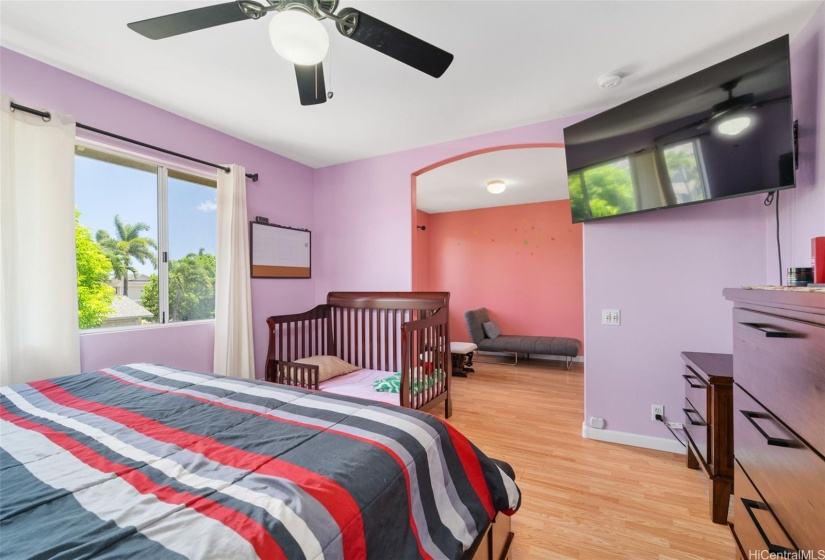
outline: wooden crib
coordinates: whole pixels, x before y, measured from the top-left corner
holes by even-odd
[[[451,369],[449,327],[449,292],[329,292],[326,303],[304,313],[268,317],[269,341],[265,373],[267,381],[318,390],[318,366],[294,362],[298,359],[321,355],[336,356],[353,365],[366,369],[402,373],[398,404],[403,407],[428,410],[444,402],[446,418],[451,415],[450,385]]]

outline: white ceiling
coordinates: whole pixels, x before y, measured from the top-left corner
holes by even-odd
[[[568,198],[567,180],[564,148],[544,147],[502,150],[484,153],[450,163],[418,176],[417,181],[417,208],[428,213],[436,213],[540,202]],[[502,179],[508,184],[506,190],[499,194],[492,194],[486,191],[487,180]]]
[[[268,17],[263,21],[244,21],[153,42],[127,29],[126,23],[216,3],[199,1],[4,1],[0,2],[0,44],[313,167],[320,167],[612,106],[782,35],[797,33],[822,0],[802,1],[526,1],[506,0],[376,1],[342,0],[342,6],[353,6],[455,54],[455,60],[443,77],[437,80],[339,35],[328,21],[333,63],[325,62],[327,85],[336,95],[325,105],[300,107],[293,67],[273,52],[267,34]],[[611,71],[626,74],[625,84],[613,90],[599,90],[595,80]]]

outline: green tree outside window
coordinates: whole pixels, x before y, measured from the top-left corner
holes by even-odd
[[[636,210],[634,191],[627,158],[618,160],[575,172],[568,175],[568,185],[570,194],[572,213],[575,221],[615,215]]]
[[[95,328],[101,325],[113,310],[111,305],[114,298],[115,290],[107,283],[113,270],[111,263],[104,252],[92,237],[91,230],[83,226],[79,220],[80,212],[75,210],[75,231],[78,305],[79,325],[81,329]]]
[[[201,248],[198,254],[191,253],[182,258],[169,262],[169,307],[170,321],[184,321],[215,318],[215,256],[207,253]],[[158,274],[153,274],[142,295],[142,305],[154,315],[155,319],[159,320],[158,297]]]

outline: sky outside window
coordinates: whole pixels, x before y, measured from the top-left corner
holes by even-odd
[[[119,215],[124,224],[146,223],[151,229],[141,235],[158,241],[157,212],[157,173],[81,156],[75,159],[75,201],[80,213],[80,222],[94,233],[101,229],[114,236],[114,216]],[[168,181],[169,213],[169,259],[178,259],[202,249],[207,253],[215,255],[216,246],[216,224],[217,192],[215,188],[176,178],[170,177]],[[139,272],[150,276],[155,270],[149,261],[142,265],[135,261],[134,266]]]
[[[107,231],[111,237],[116,237],[114,218],[118,214],[124,224],[134,224],[142,222],[148,225],[150,229],[140,235],[157,241],[158,232],[157,219],[157,177],[156,172],[132,168],[82,156],[75,158],[75,204],[80,213],[80,223],[91,229],[93,235],[100,229]],[[149,261],[142,264],[134,260],[133,264],[140,273],[151,275],[155,270]]]
[[[197,253],[203,248],[205,253],[214,255],[216,251],[216,227],[217,189],[181,179],[170,177],[168,181],[169,227],[169,258],[173,260],[180,259],[191,253]]]

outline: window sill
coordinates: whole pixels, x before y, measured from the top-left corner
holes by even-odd
[[[198,320],[159,324],[129,325],[126,326],[86,329],[80,331],[80,336],[129,332],[175,328],[210,324],[214,325],[215,319],[206,319],[204,320]]]

